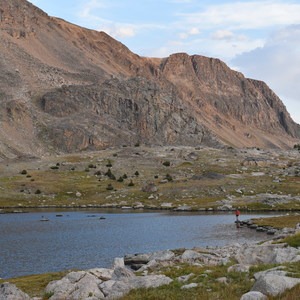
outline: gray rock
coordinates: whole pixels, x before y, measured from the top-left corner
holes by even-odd
[[[256,291],[251,291],[243,295],[242,296],[240,299],[241,300],[266,300],[269,298],[260,292]]]
[[[25,293],[16,287],[16,285],[6,282],[1,284],[0,285],[0,300],[30,300],[31,298]]]
[[[112,278],[114,271],[110,269],[102,268],[94,268],[96,269],[91,269],[86,272],[88,272],[99,279],[105,281],[110,280]]]
[[[237,265],[230,266],[227,270],[227,272],[239,272],[241,273],[246,272],[244,273],[249,272],[250,267],[249,265],[239,264],[235,264]]]
[[[269,269],[265,271],[258,272],[254,274],[254,278],[257,280],[262,276],[270,275],[274,275],[285,276],[288,274],[286,273],[288,272],[284,271],[285,267],[281,266],[277,267],[274,268],[270,269]]]
[[[283,293],[288,289],[292,288],[298,284],[300,284],[300,279],[298,278],[293,278],[285,276],[276,275],[270,274],[268,274],[264,276],[260,276],[252,288],[251,291],[258,291],[266,295],[276,296]]]
[[[125,267],[124,258],[115,258],[114,261],[113,265],[113,269],[117,268],[118,267]]]
[[[175,257],[175,256],[174,252],[173,252],[169,250],[164,250],[166,251],[159,251],[155,252],[150,255],[149,260],[163,261],[167,261],[170,260]]]
[[[221,278],[217,278],[216,281],[223,284],[228,284],[227,279],[226,277],[219,277]]]
[[[164,275],[150,275],[146,276],[135,276],[128,278],[124,278],[121,280],[111,280],[101,283],[99,286],[106,298],[107,299],[115,299],[123,296],[133,289],[142,288],[159,287],[159,286],[168,284],[172,282],[172,280]]]
[[[112,277],[113,280],[122,280],[126,278],[130,278],[135,277],[134,273],[130,270],[124,267],[117,267],[116,269],[115,267]]]
[[[175,211],[191,211],[192,209],[192,207],[187,205],[181,205],[183,206],[178,206],[178,207],[173,210]]]
[[[182,289],[189,289],[197,287],[199,285],[196,283],[192,283],[185,285],[180,288]]]
[[[120,298],[127,294],[133,287],[126,281],[118,281],[110,280],[100,285],[100,287],[105,296],[105,299],[115,299]]]
[[[75,289],[75,284],[73,284],[65,277],[60,280],[50,282],[47,286],[45,290],[45,293],[49,293],[47,294],[53,293],[53,295],[50,300],[54,300],[67,299],[67,298]]]
[[[181,255],[181,259],[186,260],[196,260],[201,258],[202,256],[201,254],[195,251],[191,250],[185,250],[183,254]]]
[[[146,276],[138,276],[129,279],[129,284],[134,288],[153,288],[161,286],[170,284],[173,280],[170,278],[164,275],[148,275]]]
[[[235,257],[240,264],[246,264],[250,265],[262,263],[267,264],[269,263],[272,264],[288,262],[293,262],[300,261],[300,255],[297,255],[299,251],[295,248],[291,247],[287,247],[283,244],[264,244],[262,245],[248,245],[240,249]]]
[[[68,274],[60,280],[50,282],[47,286],[45,290],[46,293],[53,293],[50,299],[53,300],[59,300],[63,299],[70,300],[79,300],[88,298],[93,299],[104,299],[104,294],[100,290],[98,286],[103,282],[100,279],[88,272],[78,271],[80,272],[72,272]]]
[[[191,273],[190,274],[181,276],[176,279],[180,282],[185,282],[189,280],[190,278],[191,277],[195,274]]]
[[[104,295],[100,290],[98,286],[102,281],[92,275],[88,273],[80,280],[80,281],[76,283],[75,290],[70,294],[69,299],[76,300],[89,299],[104,299]],[[52,296],[50,299],[52,300]]]
[[[150,254],[127,254],[129,255],[125,255],[124,259],[125,265],[142,264],[147,264],[150,260]]]

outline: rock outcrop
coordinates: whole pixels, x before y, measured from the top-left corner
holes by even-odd
[[[45,290],[46,293],[51,294],[50,300],[70,299],[75,300],[88,299],[92,300],[107,299],[116,299],[121,297],[128,293],[131,289],[143,288],[158,287],[162,285],[166,285],[172,282],[172,280],[166,276],[162,275],[155,275],[137,276],[130,270],[124,267],[124,260],[119,258],[118,259],[114,266],[114,269],[107,269],[101,268],[84,271],[72,272],[68,274],[60,280],[54,281],[48,284]]]
[[[23,292],[19,289],[13,284],[7,282],[5,283],[0,284],[0,300],[30,300],[30,298],[27,294]]]
[[[293,121],[279,98],[262,82],[246,78],[240,73],[232,70],[219,60],[198,55],[189,56],[183,53],[174,54],[166,58],[159,59],[141,57],[133,53],[126,47],[103,32],[89,30],[49,16],[25,0],[2,0],[0,4],[0,66],[1,70],[0,81],[1,124],[0,129],[0,156],[12,158],[28,154],[37,156],[46,154],[104,148],[113,145],[143,143],[153,144],[221,146],[227,144],[239,147],[249,146],[286,148],[295,144],[300,137],[300,127]]]

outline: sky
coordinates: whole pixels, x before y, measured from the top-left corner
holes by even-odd
[[[230,67],[241,72],[247,77],[265,81],[269,86],[281,99],[294,120],[300,124],[300,0],[249,0],[243,1],[207,0],[52,0],[29,0],[50,15],[62,18],[68,21],[90,29],[104,31],[125,45],[132,51],[140,56],[155,57],[165,57],[178,52],[185,52],[191,55],[197,54],[221,59]]]

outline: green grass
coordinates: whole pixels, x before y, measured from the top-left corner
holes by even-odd
[[[300,247],[300,233],[297,233],[297,234],[289,236],[281,240],[280,241],[280,242],[285,243],[287,243],[289,246],[294,247]]]
[[[254,223],[260,226],[270,226],[278,229],[282,229],[286,227],[291,228],[295,228],[295,227],[299,222],[300,224],[300,215],[286,215],[284,216],[274,217],[262,218],[258,219],[254,219]]]
[[[71,206],[88,205],[100,205],[112,202],[119,204],[123,201],[130,205],[137,201],[159,208],[162,202],[172,202],[174,207],[185,204],[193,207],[193,209],[214,207],[220,206],[215,201],[225,199],[229,196],[235,196],[238,201],[232,205],[251,210],[300,210],[300,203],[295,201],[287,204],[278,204],[273,207],[262,203],[259,198],[255,201],[245,201],[242,196],[253,195],[264,193],[271,193],[299,195],[299,177],[285,176],[282,182],[274,183],[272,179],[283,171],[274,164],[262,167],[249,167],[242,169],[241,162],[244,158],[235,155],[231,151],[211,149],[204,149],[198,150],[192,149],[171,151],[164,148],[153,149],[142,146],[138,150],[143,154],[135,156],[136,148],[130,148],[110,149],[97,152],[73,154],[28,161],[13,162],[8,165],[0,164],[0,207],[15,207],[22,206],[26,207],[41,206]],[[93,174],[99,170],[103,175],[107,170],[107,163],[110,159],[112,163],[112,172],[118,178],[126,173],[129,177],[122,182],[112,181],[102,176],[97,177]],[[140,191],[147,182],[154,182],[158,189],[159,198],[148,200],[149,194]],[[198,160],[187,161],[185,156],[192,151],[197,152]],[[205,178],[206,173],[217,173],[225,176],[218,179]],[[163,184],[159,182],[165,177],[167,172],[172,176],[173,181]],[[250,174],[254,172],[264,172],[265,176],[255,177]],[[77,198],[68,192],[76,193],[77,190],[81,193],[83,197]],[[25,168],[31,177],[29,178],[19,173]],[[106,186],[111,183],[116,191],[107,191]],[[170,161],[171,165],[167,168],[161,164],[165,161]],[[192,179],[193,175],[205,175],[198,180]],[[50,167],[59,163],[59,169],[53,171]],[[127,187],[131,179],[135,182],[133,187]],[[33,195],[37,189],[42,191],[41,195]],[[231,174],[240,174],[238,178],[227,176]],[[236,192],[239,188],[243,188],[243,195]],[[30,190],[30,194],[19,192],[22,190]],[[90,165],[97,167],[84,171]],[[135,171],[139,171],[139,176],[134,176]],[[117,150],[118,156],[112,156]]]
[[[44,291],[49,282],[53,281],[54,280],[58,280],[65,276],[70,271],[66,271],[64,272],[60,272],[43,274],[33,275],[9,279],[2,279],[1,278],[0,283],[7,282],[14,284],[20,289],[31,297],[43,297],[43,299],[47,299],[47,297],[44,297]]]

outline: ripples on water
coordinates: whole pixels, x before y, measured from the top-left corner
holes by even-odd
[[[110,267],[114,257],[121,257],[129,253],[144,253],[160,250],[182,248],[191,248],[197,246],[221,246],[235,242],[256,241],[266,239],[266,234],[253,231],[247,228],[237,229],[234,223],[235,217],[232,213],[228,214],[165,213],[164,212],[152,213],[110,213],[74,211],[61,213],[63,217],[57,217],[55,212],[40,212],[21,214],[10,214],[0,215],[0,277],[5,278],[72,269],[84,269],[96,267]],[[262,215],[245,215],[240,219],[246,219],[264,216]],[[49,222],[40,222],[42,215],[50,220]],[[104,216],[106,219],[100,220],[100,216]]]

